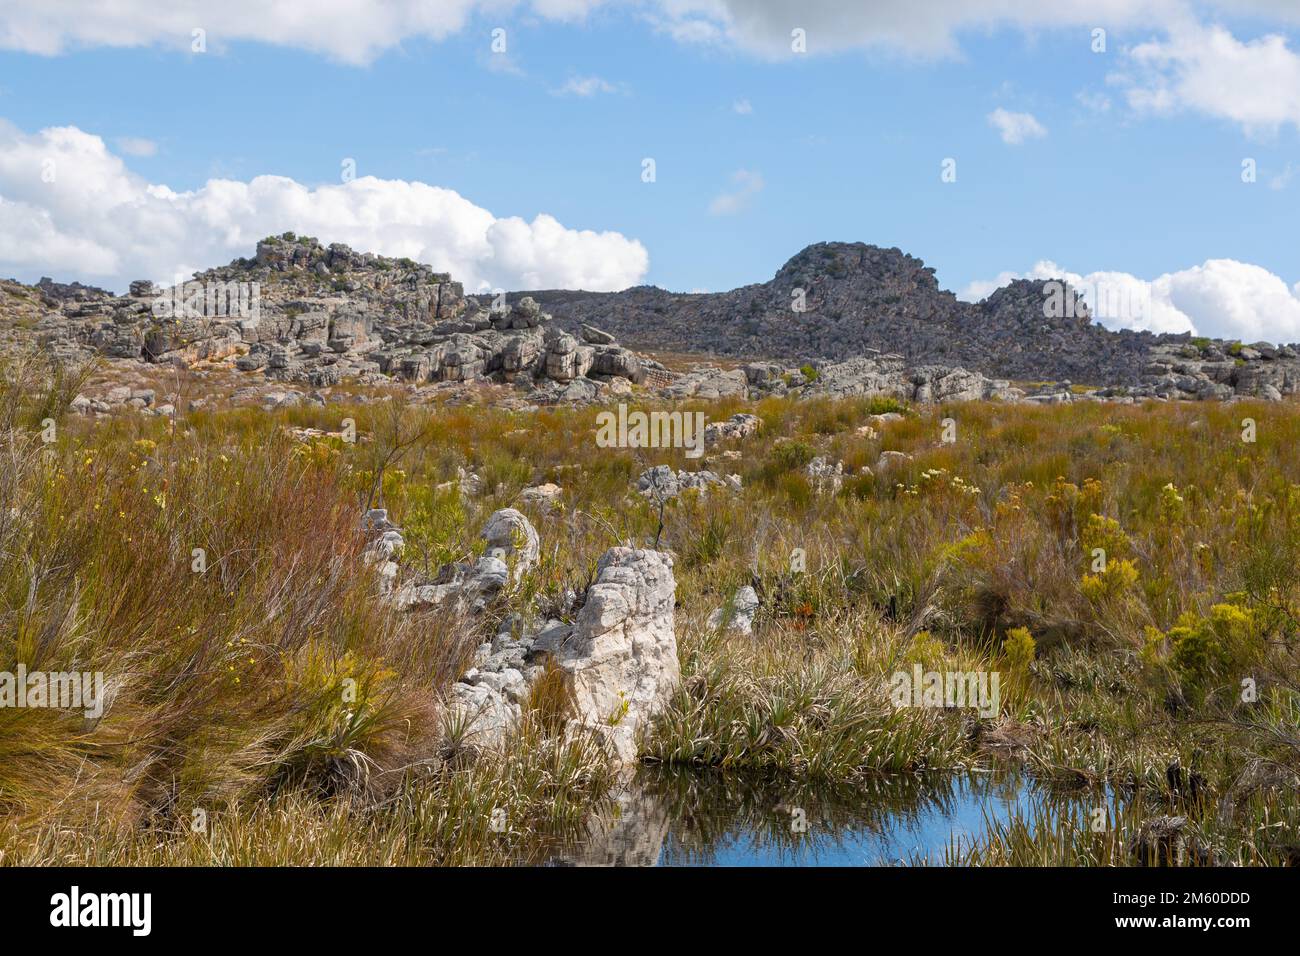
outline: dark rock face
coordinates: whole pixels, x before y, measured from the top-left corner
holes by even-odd
[[[771,281],[722,293],[678,294],[643,285],[617,293],[546,291],[527,293],[561,317],[558,322],[575,333],[584,322],[595,322],[632,347],[772,359],[785,362],[821,361],[838,362],[873,352],[899,353],[908,364],[958,366],[993,377],[1030,381],[1063,380],[1094,385],[1139,385],[1151,350],[1159,344],[1187,343],[1188,337],[1108,330],[1092,322],[1085,307],[1062,282],[1070,307],[1053,310],[1048,282],[1019,279],[976,304],[964,303],[938,285],[932,268],[895,248],[886,249],[861,243],[821,243],[807,247],[783,265]]]

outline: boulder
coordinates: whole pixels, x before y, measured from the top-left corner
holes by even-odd
[[[705,428],[704,436],[706,443],[715,443],[722,440],[745,438],[757,431],[761,425],[761,419],[756,415],[745,413],[738,413],[725,421],[709,423]]]
[[[538,561],[540,554],[540,543],[538,534],[527,518],[518,509],[509,508],[496,511],[491,515],[481,531],[481,536],[490,550],[500,550],[505,558],[515,557],[512,579],[517,583]]]
[[[615,336],[607,332],[588,324],[584,323],[581,326],[581,333],[584,340],[589,343],[595,345],[613,345],[616,341]]]
[[[665,709],[681,681],[674,627],[675,585],[672,557],[662,552],[616,546],[598,560],[596,580],[590,588],[571,635],[560,646],[553,660],[566,676],[576,709],[576,724],[603,737],[618,760],[629,764],[637,758],[639,734]]]
[[[817,492],[822,493],[837,494],[841,488],[843,480],[843,467],[842,462],[836,462],[832,465],[825,456],[817,456],[806,465],[805,472],[810,484]]]
[[[638,493],[656,503],[676,498],[683,492],[689,490],[697,490],[703,495],[712,487],[730,487],[738,491],[740,487],[739,478],[734,482],[725,480],[711,470],[703,470],[692,472],[684,471],[674,471],[669,465],[659,465],[648,469],[639,476],[637,483]]]
[[[754,617],[759,607],[759,599],[753,587],[746,585],[737,590],[728,606],[715,609],[708,619],[708,626],[713,629],[724,629],[744,635],[751,635]]]

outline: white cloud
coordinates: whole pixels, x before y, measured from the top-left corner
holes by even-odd
[[[957,54],[959,33],[1008,26],[1028,31],[1056,27],[1091,27],[1160,26],[1175,12],[1185,8],[1184,0],[1054,0],[1050,4],[1035,0],[877,0],[849,4],[840,0],[660,0],[661,13],[653,21],[679,40],[729,44],[763,57],[786,58],[791,57],[791,29],[804,28],[810,56],[856,49],[889,49],[920,57],[949,56]]]
[[[1020,145],[1028,139],[1044,138],[1047,134],[1047,129],[1030,113],[1012,112],[1000,107],[986,116],[989,124],[998,130],[1003,142],[1012,145]]]
[[[139,47],[160,46],[190,52],[194,29],[205,29],[208,50],[216,52],[231,42],[250,40],[322,53],[347,63],[364,64],[410,37],[440,40],[463,31],[475,15],[504,17],[521,7],[549,20],[576,21],[601,4],[602,0],[441,0],[316,0],[310,4],[294,0],[147,0],[61,0],[57,2],[6,3],[0,13],[0,47],[50,55],[83,46]],[[486,49],[490,40],[485,28],[483,42]]]
[[[744,99],[739,99],[733,102],[732,108],[734,112],[740,115],[750,115],[754,112],[751,102],[746,98]]]
[[[1290,162],[1288,162],[1282,172],[1270,178],[1269,183],[1269,187],[1274,190],[1283,190],[1289,185],[1295,174],[1295,166]]]
[[[589,76],[585,77],[572,77],[561,87],[552,91],[554,95],[563,96],[576,96],[586,98],[590,98],[602,93],[613,93],[618,90],[614,85],[598,76]]]
[[[0,272],[32,277],[49,274],[88,280],[120,289],[136,277],[172,282],[178,272],[187,273],[251,255],[258,239],[289,230],[393,256],[407,256],[448,272],[469,288],[498,287],[513,289],[552,287],[617,290],[640,282],[648,269],[648,255],[641,243],[617,233],[571,229],[544,213],[528,221],[518,217],[499,218],[451,190],[418,182],[362,177],[346,184],[309,187],[282,176],[259,176],[247,182],[216,178],[191,191],[180,192],[138,177],[96,136],[73,127],[51,128],[29,135],[0,119]]]
[[[1009,284],[1016,279],[1023,278],[1022,274],[1011,271],[1002,271],[996,278],[988,280],[972,280],[969,284],[956,294],[957,298],[963,301],[975,303],[982,300],[999,288]]]
[[[1049,261],[1038,262],[1027,274],[1004,272],[992,281],[974,281],[958,295],[964,301],[977,301],[1017,277],[1043,280],[1063,278],[1083,294],[1098,323],[1110,328],[1146,329],[1155,332],[1185,332],[1247,342],[1261,341],[1282,342],[1300,341],[1300,283],[1289,289],[1285,281],[1263,267],[1230,259],[1210,259],[1200,265],[1147,280],[1122,272],[1072,273]]]
[[[719,216],[736,214],[749,208],[754,198],[764,187],[764,181],[760,173],[739,168],[732,176],[733,190],[718,195],[710,202],[708,210],[711,215]]]
[[[1204,26],[1187,20],[1171,26],[1168,37],[1139,44],[1129,51],[1126,67],[1109,78],[1114,85],[1124,88],[1129,106],[1143,114],[1167,114],[1189,110],[1240,124],[1249,133],[1273,133],[1286,124],[1300,127],[1300,55],[1290,49],[1286,38],[1277,34],[1242,42],[1221,26]]]
[[[309,4],[294,0],[117,0],[11,0],[0,7],[0,48],[51,55],[86,46],[161,46],[189,52],[194,28],[206,29],[210,51],[248,40],[318,52],[345,62],[363,64],[411,38],[443,39],[480,26],[488,26],[507,25],[521,13],[556,22],[578,22],[600,6],[630,9],[655,28],[683,43],[724,45],[763,57],[790,58],[791,29],[805,29],[809,56],[860,49],[885,49],[922,57],[957,55],[960,35],[1008,27],[1028,32],[1045,29],[1150,28],[1161,30],[1202,10],[1245,14],[1292,23],[1300,22],[1300,10],[1293,0],[1033,0],[878,0],[850,3],[839,0],[384,0],[317,0]]]
[[[125,154],[137,157],[150,157],[155,155],[157,151],[157,143],[149,139],[137,137],[119,137],[116,141],[118,148]]]

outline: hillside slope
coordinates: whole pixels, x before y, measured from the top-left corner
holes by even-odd
[[[874,349],[902,354],[908,361],[962,366],[1003,378],[1121,384],[1137,383],[1155,345],[1186,341],[1186,336],[1159,336],[1129,331],[1113,332],[1091,322],[1081,302],[1074,317],[1052,319],[1044,316],[1044,283],[1020,279],[977,304],[964,303],[938,285],[933,269],[903,251],[866,244],[833,242],[810,245],[786,262],[770,281],[719,293],[681,294],[641,285],[615,294],[546,290],[525,293],[576,329],[583,322],[599,324],[633,347],[794,361],[815,360],[839,361]],[[796,290],[803,290],[805,311],[794,311]]]

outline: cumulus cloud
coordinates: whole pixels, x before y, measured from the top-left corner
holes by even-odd
[[[799,27],[806,31],[808,54],[834,53],[852,49],[890,49],[921,57],[952,56],[959,51],[958,37],[962,32],[1007,26],[1028,30],[1056,27],[1088,27],[1159,26],[1185,7],[1183,0],[1055,0],[1051,4],[1033,0],[878,0],[867,3],[846,3],[841,0],[660,0],[661,12],[655,22],[679,40],[712,43],[725,42],[761,56],[777,58],[791,57],[791,30]]]
[[[1122,272],[1096,272],[1084,275],[1071,272],[1050,261],[1040,261],[1027,273],[1004,272],[993,280],[972,282],[958,296],[967,301],[977,301],[1016,278],[1043,280],[1063,278],[1082,294],[1097,322],[1109,328],[1144,329],[1155,332],[1185,332],[1247,342],[1261,341],[1282,342],[1300,341],[1300,282],[1290,289],[1282,278],[1260,266],[1229,259],[1210,259],[1200,265],[1147,280]]]
[[[1300,128],[1300,55],[1291,49],[1285,37],[1274,34],[1243,42],[1222,26],[1204,26],[1189,20],[1173,25],[1167,38],[1140,43],[1129,51],[1126,68],[1111,75],[1110,82],[1124,89],[1128,104],[1139,113],[1166,114],[1189,110],[1237,123],[1250,133],[1273,133],[1288,123]]]
[[[708,209],[711,214],[716,216],[733,215],[748,209],[754,198],[764,188],[764,180],[760,173],[739,168],[732,176],[733,189],[718,195],[710,203]]]
[[[1047,134],[1047,130],[1031,113],[1012,112],[1000,107],[987,115],[988,124],[998,130],[1004,143],[1011,145],[1020,145],[1028,139],[1044,138]]]
[[[423,183],[362,177],[345,184],[309,187],[282,176],[259,176],[247,182],[217,178],[192,191],[177,191],[137,176],[97,136],[73,127],[50,128],[30,135],[0,120],[0,272],[31,278],[46,273],[88,280],[120,289],[137,277],[172,283],[178,275],[251,255],[258,239],[289,230],[392,256],[406,256],[449,272],[469,288],[520,289],[554,287],[615,290],[639,283],[648,269],[648,255],[641,243],[617,233],[570,229],[548,215],[500,218],[451,190]]]
[[[298,0],[137,0],[18,0],[0,6],[0,47],[50,55],[85,46],[160,46],[189,51],[194,28],[205,29],[210,50],[244,39],[309,50],[351,63],[366,63],[409,38],[441,39],[462,32],[475,20],[506,19],[520,12],[558,23],[581,21],[598,7],[625,8],[681,43],[725,45],[764,57],[791,57],[791,29],[805,29],[809,56],[861,49],[887,49],[919,57],[955,56],[961,34],[1007,27],[1028,32],[1052,28],[1164,28],[1201,11],[1237,13],[1295,23],[1300,19],[1294,0],[1021,0],[875,0],[853,4],[838,0],[384,0],[319,0],[307,5]]]
[[[751,103],[746,97],[733,102],[732,108],[735,113],[742,115],[751,115],[754,111]]]
[[[58,2],[6,3],[0,13],[0,47],[49,55],[84,46],[136,47],[159,46],[191,51],[195,29],[202,29],[209,50],[218,50],[228,43],[249,40],[309,50],[351,63],[364,64],[410,37],[439,40],[462,31],[476,14],[504,17],[520,7],[548,20],[579,21],[602,0],[422,0],[316,0],[310,4],[294,0],[147,0],[117,0],[111,4],[93,0],[62,0]]]

